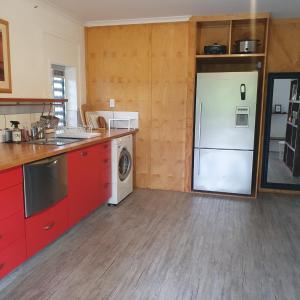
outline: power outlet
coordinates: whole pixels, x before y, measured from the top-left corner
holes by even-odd
[[[115,108],[115,99],[109,99],[109,104],[110,108]]]

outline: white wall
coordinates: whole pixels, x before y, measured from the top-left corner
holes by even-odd
[[[0,18],[9,21],[11,63],[12,71],[12,82],[13,94],[0,94],[0,97],[17,97],[28,98],[53,97],[51,92],[50,67],[51,63],[64,65],[76,68],[77,86],[77,98],[79,103],[84,103],[86,94],[85,87],[85,69],[84,46],[84,27],[79,21],[75,20],[53,7],[39,1],[27,0],[0,0]],[[38,4],[38,8],[33,7]]]

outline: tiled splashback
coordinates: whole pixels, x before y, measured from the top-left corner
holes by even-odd
[[[28,113],[26,114],[14,114],[0,115],[0,129],[9,128],[11,127],[10,121],[19,121],[20,123],[20,128],[22,128],[24,126],[30,128],[32,123],[33,123],[39,120],[41,113]]]
[[[0,108],[0,129],[6,128],[10,128],[11,126],[10,121],[19,121],[20,123],[20,127],[21,129],[24,125],[25,126],[29,128],[31,127],[31,123],[38,121],[43,110],[44,110],[47,114],[51,106],[47,105],[33,105],[1,105]]]

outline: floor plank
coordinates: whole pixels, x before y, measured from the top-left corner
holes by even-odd
[[[262,194],[257,201],[233,200],[209,197],[201,197],[196,194],[162,191],[137,190],[118,207],[103,206],[57,241],[23,265],[0,283],[0,299],[140,299],[289,299],[300,299],[300,199],[290,196]]]

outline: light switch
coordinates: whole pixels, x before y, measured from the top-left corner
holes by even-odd
[[[115,106],[115,99],[109,99],[109,104],[110,108],[114,108]]]

